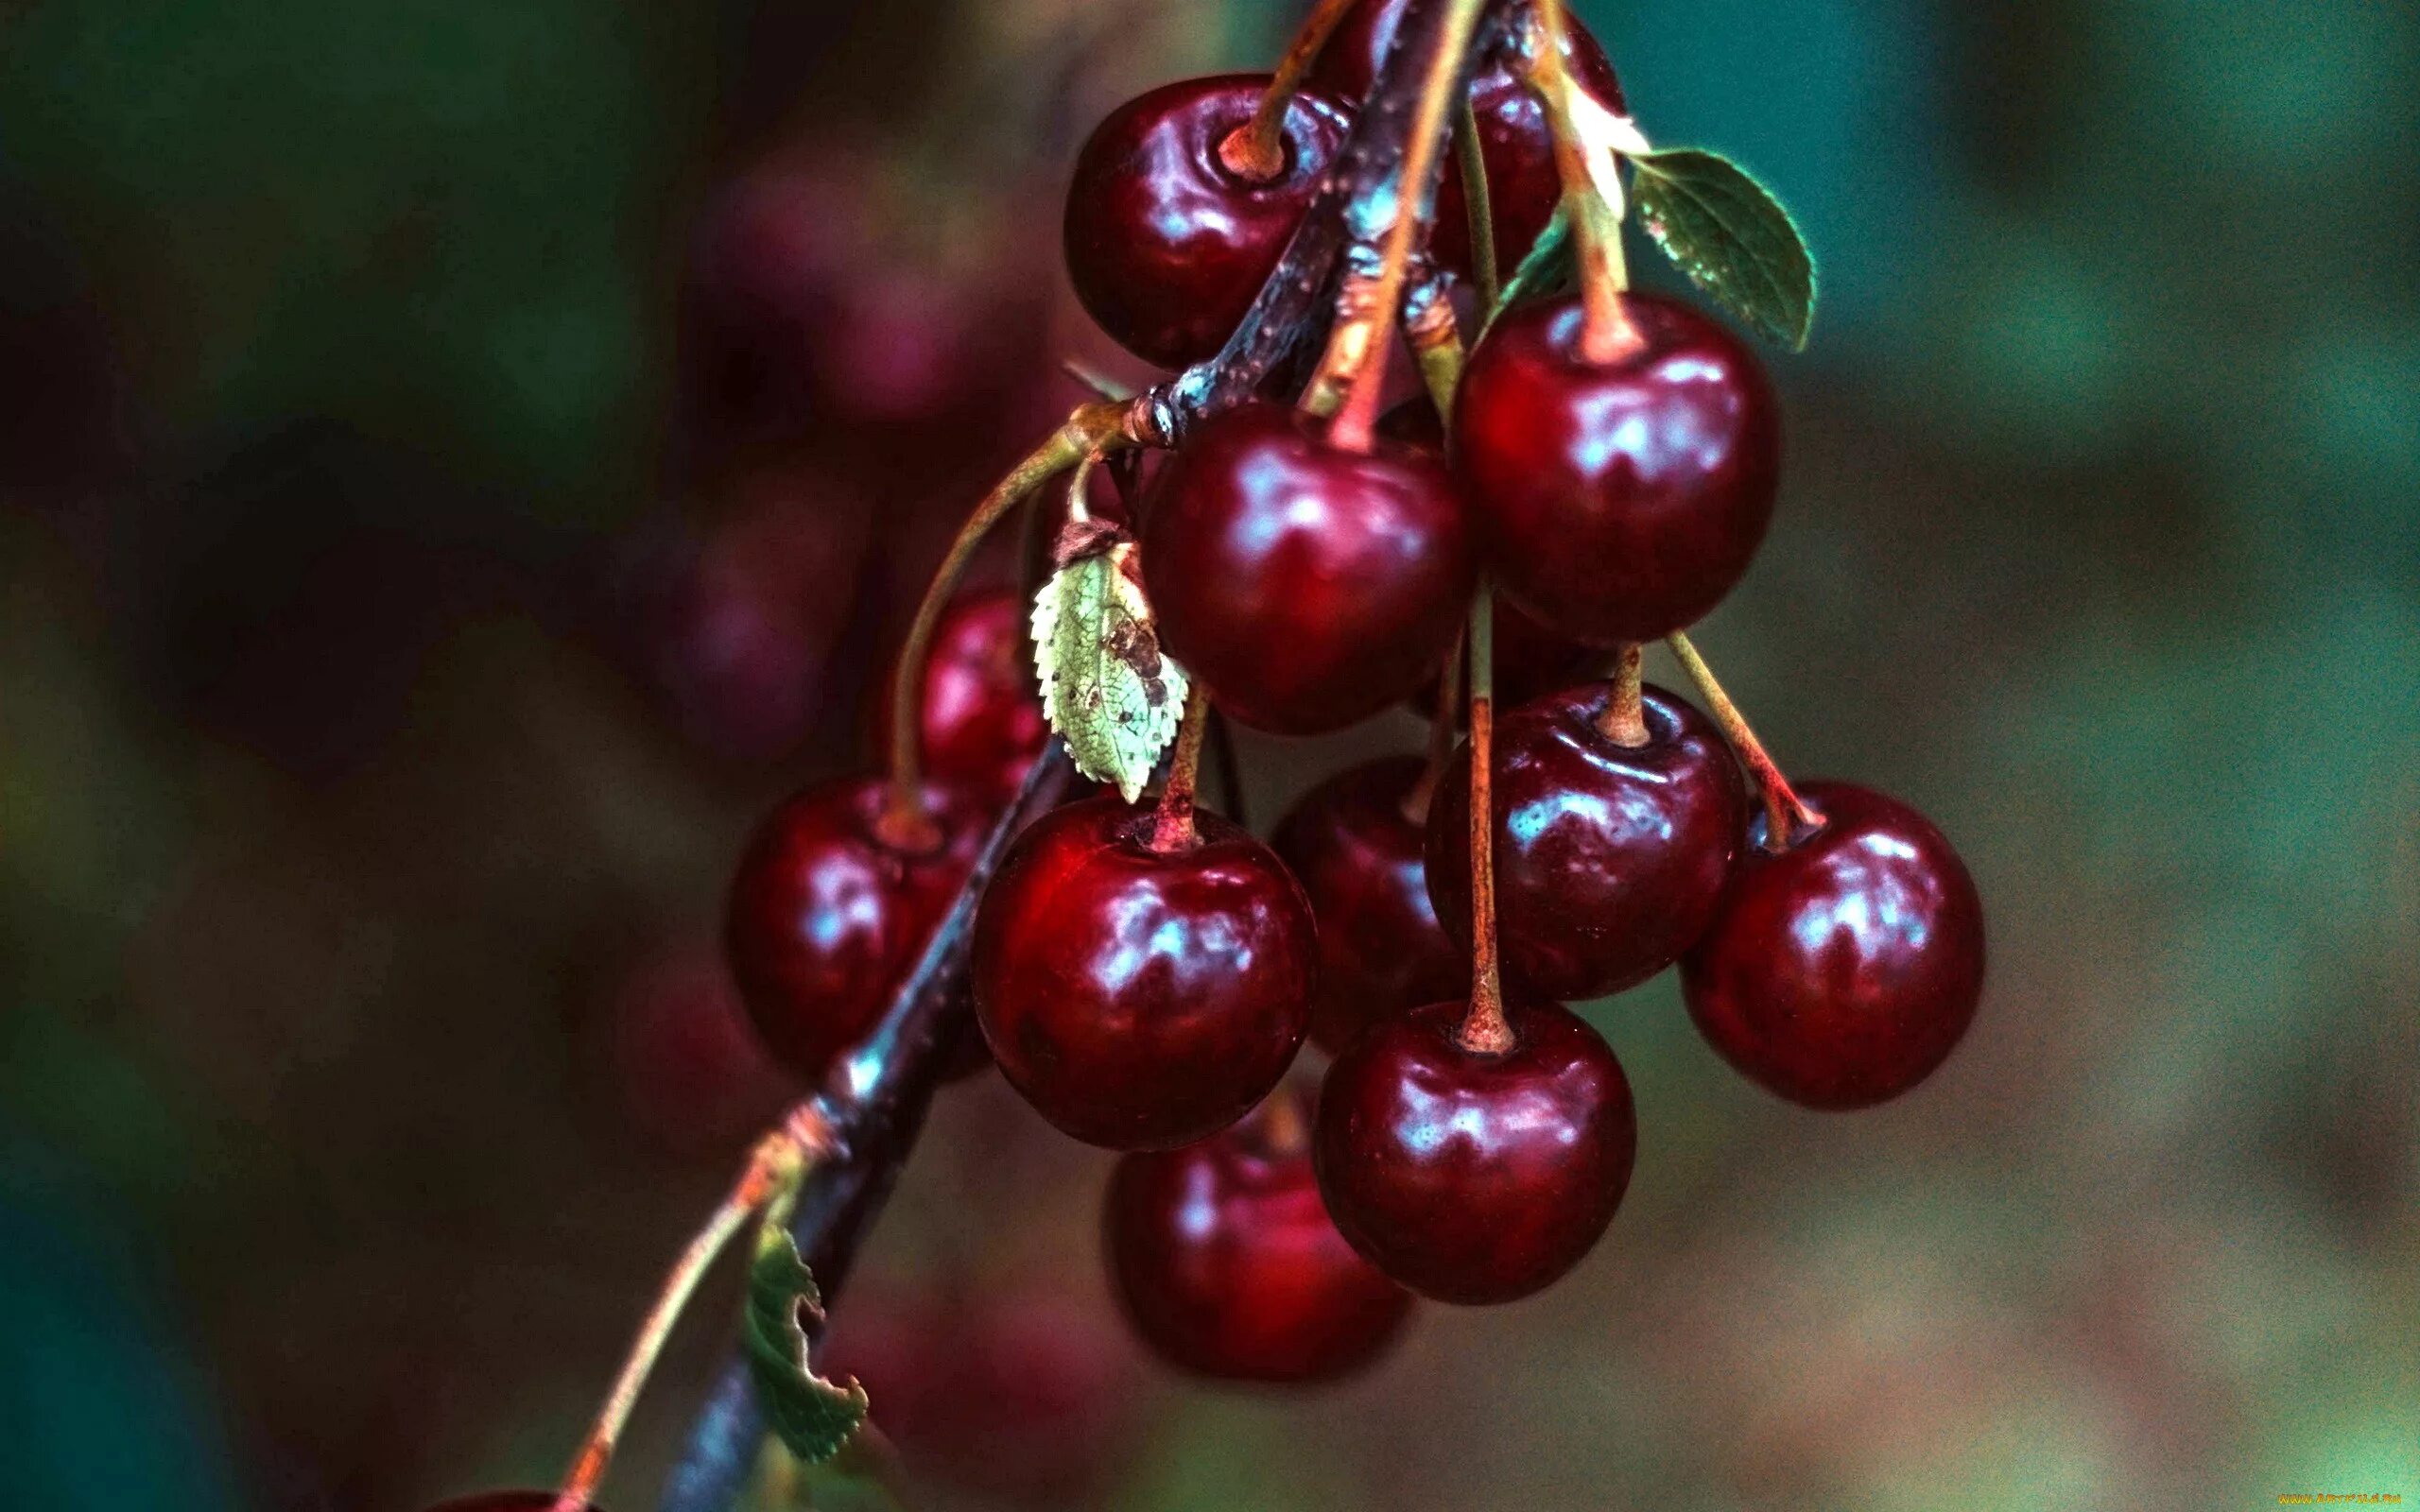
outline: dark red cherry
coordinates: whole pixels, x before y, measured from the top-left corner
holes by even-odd
[[[1692,624],[1720,600],[1745,571],[1769,524],[1778,478],[1780,438],[1775,399],[1759,363],[1743,343],[1707,318],[1670,299],[1631,292],[1620,302],[1639,341],[1624,358],[1600,366],[1580,355],[1582,312],[1576,297],[1540,302],[1509,312],[1473,353],[1458,394],[1453,455],[1500,585],[1519,606],[1560,633],[1603,644],[1652,640]]]
[[[1067,200],[1063,239],[1070,278],[1082,305],[1106,333],[1141,358],[1173,369],[1217,353],[1268,278],[1347,133],[1350,113],[1314,91],[1300,92],[1288,106],[1285,122],[1286,167],[1276,180],[1256,183],[1229,169],[1219,157],[1219,144],[1250,120],[1270,77],[1265,75],[1229,75],[1181,81],[1150,91],[1104,118],[1080,153]]]
[[[722,953],[708,933],[668,935],[615,966],[596,1005],[604,1072],[623,1118],[651,1144],[672,1155],[729,1159],[772,1122],[799,1090],[775,1062],[748,1020]]]
[[[1205,1141],[1173,1151],[1129,1154],[1118,1160],[1107,1193],[1103,1234],[1113,1280],[1137,1334],[1162,1358],[1183,1369],[1216,1379],[1277,1383],[1333,1381],[1368,1366],[1396,1338],[1410,1311],[1411,1296],[1366,1262],[1339,1233],[1321,1198],[1311,1165],[1305,1099],[1283,1086],[1255,1116]]]
[[[1012,589],[976,589],[960,594],[945,610],[934,632],[924,676],[921,747],[925,771],[986,801],[1004,802],[1016,792],[1048,735],[1030,666],[1028,602]],[[877,743],[889,740],[891,680],[880,678],[872,726]]]
[[[1500,268],[1509,274],[1547,225],[1561,195],[1543,111],[1526,84],[1520,31],[1483,56],[1474,70],[1467,98],[1472,107],[1489,182],[1491,225]],[[1343,22],[1323,50],[1312,76],[1314,84],[1340,101],[1357,102],[1365,95],[1401,19],[1405,0],[1366,0]],[[1466,274],[1471,271],[1466,201],[1458,164],[1448,161],[1440,184],[1431,250],[1443,266]],[[1609,59],[1591,34],[1566,12],[1564,54],[1579,83],[1616,114],[1627,112],[1623,92]]]
[[[1080,1141],[1115,1149],[1167,1148],[1203,1139],[1233,1123],[1267,1095],[1293,1059],[1307,1026],[1318,944],[1308,903],[1275,854],[1228,820],[1197,811],[1198,843],[1167,852],[1150,847],[1154,810],[1103,796],[1056,810],[1021,835],[984,894],[972,942],[971,981],[978,1022],[1007,1079],[1052,1124]]]
[[[1427,455],[1381,438],[1366,455],[1332,446],[1315,422],[1282,405],[1255,401],[1202,423],[1160,471],[1141,506],[1143,562],[1166,649],[1209,688],[1219,706],[1241,723],[1279,733],[1301,734],[1338,730],[1407,696],[1441,663],[1458,630],[1475,573],[1463,504],[1445,470]]]
[[[966,876],[988,828],[981,806],[958,790],[936,782],[926,787],[927,808],[942,831],[938,845],[914,854],[888,843],[876,833],[888,783],[867,777],[813,786],[781,804],[759,825],[739,864],[728,901],[725,946],[752,1022],[779,1059],[799,1075],[819,1082],[836,1058],[873,1027]]]
[[[1980,901],[1966,868],[1942,833],[1917,812],[1884,795],[1843,782],[1811,782],[1798,791],[1826,820],[1778,855],[1764,850],[1761,814],[1713,925],[1683,961],[1683,987],[1691,1016],[1715,1050],[1749,1078],[1788,1100],[1828,1110],[1866,1107],[1895,1097],[1925,1079],[1945,1060],[1973,1022],[1984,976],[1984,931]]]
[[[1567,1001],[1602,997],[1636,985],[1676,961],[1710,923],[1741,842],[1749,804],[1737,763],[1715,726],[1692,705],[1650,686],[1642,696],[1649,741],[1636,747],[1618,745],[1597,725],[1613,697],[1611,682],[1589,682],[1514,708],[1495,727],[1492,791],[1499,949],[1508,984],[1526,995]],[[1467,949],[1470,927],[1468,754],[1448,764],[1431,806],[1426,850],[1430,890],[1446,932]]]
[[[1338,1053],[1369,1023],[1468,991],[1468,951],[1454,944],[1439,925],[1426,883],[1423,850],[1426,830],[1406,809],[1425,767],[1419,757],[1391,757],[1345,768],[1306,793],[1278,824],[1270,844],[1303,886],[1318,923],[1320,970],[1310,1034],[1320,1047]]]
[[[429,1512],[551,1512],[557,1504],[558,1493],[553,1490],[507,1490],[481,1493],[448,1501],[429,1509]],[[588,1512],[603,1512],[593,1503],[575,1503]]]
[[[1612,1050],[1588,1024],[1557,1005],[1507,1005],[1514,1047],[1501,1054],[1474,1054],[1456,1039],[1466,1005],[1448,1001],[1379,1023],[1356,1040],[1332,1065],[1321,1093],[1314,1154],[1321,1190],[1340,1230],[1374,1264],[1418,1294],[1447,1302],[1480,1304],[1512,1301],[1542,1289],[1573,1269],[1606,1229],[1627,1187],[1636,1149],[1635,1117],[1628,1083]]]

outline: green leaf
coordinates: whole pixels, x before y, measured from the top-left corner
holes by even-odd
[[[1490,326],[1501,313],[1518,303],[1565,291],[1576,285],[1576,259],[1568,218],[1563,207],[1559,206],[1500,290],[1497,304],[1485,322]]]
[[[1765,186],[1731,161],[1703,148],[1674,148],[1631,156],[1635,171],[1631,193],[1646,229],[1667,254],[1702,289],[1773,340],[1797,352],[1806,348],[1816,298],[1816,272],[1804,239],[1787,212]]]
[[[800,1317],[802,1310],[820,1321],[821,1314],[820,1293],[793,1241],[778,1221],[760,1225],[743,1323],[743,1346],[757,1396],[776,1436],[796,1458],[812,1466],[829,1460],[844,1447],[866,1418],[869,1403],[865,1390],[853,1380],[843,1388],[822,1378],[813,1368]]]
[[[1132,542],[1111,537],[1105,549],[1080,557],[1061,568],[1036,595],[1031,624],[1046,718],[1064,741],[1077,770],[1096,781],[1114,783],[1130,803],[1138,797],[1161,753],[1177,735],[1189,682],[1184,670],[1161,652],[1150,606],[1143,593]]]
[[[767,1440],[759,1501],[768,1512],[905,1512],[907,1503],[894,1455],[871,1424],[853,1437],[828,1463],[811,1466],[801,1464],[779,1440]]]

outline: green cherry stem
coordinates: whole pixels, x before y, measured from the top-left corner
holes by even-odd
[[[1465,361],[1465,351],[1452,306],[1441,281],[1426,280],[1415,286],[1406,302],[1405,332],[1423,382],[1442,420],[1450,421],[1455,395]]]
[[[802,1177],[809,1161],[829,1151],[829,1135],[810,1105],[804,1105],[758,1143],[739,1178],[677,1259],[645,1317],[598,1415],[559,1488],[554,1512],[577,1512],[591,1503],[609,1469],[621,1435],[643,1387],[679,1319],[709,1268],[752,1216]]]
[[[1764,847],[1774,853],[1787,850],[1800,830],[1822,827],[1824,816],[1796,794],[1778,766],[1685,634],[1676,631],[1668,638],[1668,644],[1703,696],[1728,741],[1755,778],[1767,811],[1768,830]]]
[[[1476,1054],[1503,1054],[1515,1043],[1504,1011],[1498,952],[1493,845],[1492,757],[1493,737],[1492,591],[1483,576],[1473,599],[1467,636],[1470,647],[1468,713],[1470,761],[1469,799],[1473,982],[1467,1013],[1457,1033],[1459,1044]]]
[[[1190,850],[1200,842],[1194,816],[1199,770],[1210,710],[1206,688],[1198,680],[1191,683],[1171,760],[1169,774],[1160,795],[1148,845],[1155,851],[1167,853]]]
[[[1138,443],[1129,404],[1100,400],[1079,406],[1057,430],[995,485],[960,527],[935,572],[898,655],[893,675],[889,787],[885,806],[875,824],[876,836],[887,845],[910,854],[927,852],[940,842],[940,833],[925,804],[920,737],[923,684],[931,640],[965,569],[991,528],[1053,477],[1100,452]]]
[[[1479,318],[1482,323],[1493,314],[1501,297],[1498,256],[1495,242],[1489,182],[1478,133],[1476,116],[1466,97],[1455,126],[1455,144],[1460,178],[1464,189],[1473,269],[1480,300]]]
[[[1333,32],[1357,0],[1321,0],[1299,28],[1262,95],[1252,118],[1222,140],[1217,150],[1221,164],[1239,177],[1255,183],[1265,183],[1281,176],[1287,167],[1283,127],[1287,109],[1302,86]]]

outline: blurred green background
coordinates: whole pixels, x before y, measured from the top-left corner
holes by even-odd
[[[862,762],[862,688],[956,511],[1075,394],[1053,359],[1103,352],[1059,288],[1052,241],[1066,159],[1098,113],[1155,79],[1273,57],[1290,0],[909,0],[907,4],[649,7],[569,0],[17,0],[0,12],[0,1506],[394,1510],[484,1484],[549,1482],[572,1449],[651,1285],[781,1086],[742,1043],[683,1015],[722,1008],[711,934],[722,879],[749,820],[790,784]],[[1801,215],[1826,276],[1809,352],[1774,360],[1791,427],[1782,513],[1756,569],[1698,637],[1787,765],[1898,791],[1959,842],[1991,909],[1993,976],[1974,1035],[1940,1076],[1881,1111],[1821,1117],[1767,1099],[1715,1061],[1664,981],[1590,1011],[1627,1062],[1641,1106],[1639,1174],[1612,1236],[1571,1281],[1511,1310],[1428,1311],[1374,1376],[1328,1395],[1247,1395],[1174,1382],[1136,1357],[1104,1301],[1093,1230],[1107,1158],[1049,1135],[994,1080],[948,1092],[840,1318],[932,1507],[2221,1509],[2303,1491],[2420,1493],[2420,10],[2356,0],[2135,0],[1994,7],[1920,0],[1595,0],[1583,6],[1656,140],[1720,146],[1759,169]],[[724,436],[683,321],[723,183],[773,163],[842,185],[819,201],[838,304],[819,315],[810,421]],[[722,1339],[705,1323],[678,1345],[607,1501],[643,1508]],[[1409,716],[1325,744],[1249,743],[1256,822],[1350,752],[1419,741]]]

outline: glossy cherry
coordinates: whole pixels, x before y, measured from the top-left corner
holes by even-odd
[[[1457,400],[1453,453],[1499,584],[1522,608],[1557,631],[1602,645],[1653,640],[1692,624],[1720,600],[1745,571],[1770,523],[1778,478],[1780,439],[1775,399],[1760,365],[1744,344],[1708,318],[1673,300],[1633,292],[1620,299],[1637,344],[1617,362],[1592,364],[1579,352],[1583,313],[1576,297],[1539,302],[1508,313],[1472,353]]]
[[[1736,760],[1712,722],[1688,703],[1658,688],[1645,688],[1642,701],[1649,740],[1637,747],[1619,745],[1598,726],[1615,693],[1610,682],[1591,682],[1516,707],[1495,725],[1492,790],[1499,948],[1508,985],[1521,994],[1567,1001],[1600,997],[1633,987],[1672,964],[1707,929],[1742,841],[1749,802]],[[1426,873],[1443,928],[1466,948],[1470,934],[1469,757],[1449,762],[1433,800],[1426,833]]]
[[[920,734],[924,769],[935,779],[949,782],[988,802],[1004,802],[1015,793],[1048,735],[1030,665],[1028,601],[1012,589],[999,588],[968,591],[954,600],[936,626],[925,665]],[[891,681],[881,678],[872,723],[878,739],[888,739]]]
[[[1974,1020],[1984,975],[1984,931],[1980,900],[1964,866],[1942,833],[1916,811],[1886,796],[1844,782],[1810,782],[1798,791],[1826,820],[1777,854],[1762,849],[1767,821],[1758,815],[1729,891],[1711,927],[1683,962],[1683,987],[1691,1016],[1715,1050],[1748,1077],[1786,1099],[1817,1108],[1848,1109],[1887,1101],[1921,1082],[1945,1060]]]
[[[485,1492],[448,1501],[430,1508],[427,1512],[550,1512],[557,1505],[558,1492],[550,1490],[508,1490]],[[596,1504],[578,1503],[589,1512],[603,1512]]]
[[[1423,1297],[1468,1305],[1511,1301],[1541,1290],[1571,1270],[1602,1236],[1626,1191],[1636,1149],[1635,1115],[1629,1087],[1616,1056],[1592,1027],[1554,1005],[1506,1005],[1514,1046],[1502,1054],[1474,1053],[1456,1038],[1467,1008],[1459,1001],[1432,1005],[1372,1027],[1335,1061],[1322,1087],[1313,1150],[1320,1187],[1340,1231],[1381,1270]]]
[[[972,944],[971,981],[978,1022],[1007,1079],[1052,1124],[1080,1141],[1115,1149],[1168,1148],[1205,1138],[1237,1120],[1271,1091],[1296,1054],[1307,1027],[1318,945],[1310,907],[1276,855],[1226,819],[1197,810],[1195,844],[1164,851],[1152,847],[1153,811],[1103,796],[1061,808],[1035,822],[1013,846],[982,898]]]
[[[726,918],[726,949],[751,1018],[777,1058],[809,1082],[820,1081],[836,1058],[870,1030],[967,875],[988,828],[983,807],[954,787],[928,783],[925,802],[941,833],[935,847],[911,852],[887,841],[879,832],[888,782],[872,778],[835,782],[809,788],[780,805],[760,824],[742,857],[731,888]]]
[[[1526,83],[1518,36],[1508,38],[1477,61],[1466,98],[1473,111],[1489,184],[1491,226],[1501,269],[1508,274],[1546,226],[1559,200],[1560,189],[1543,110]],[[1312,76],[1314,83],[1338,100],[1357,101],[1366,94],[1401,19],[1405,0],[1367,0],[1342,22],[1323,50]],[[1448,161],[1440,184],[1431,250],[1443,266],[1465,274],[1471,272],[1468,213],[1458,163]],[[1564,55],[1578,82],[1615,113],[1627,112],[1623,93],[1611,62],[1591,34],[1566,12]]]
[[[1398,756],[1365,763],[1340,771],[1305,794],[1277,825],[1270,843],[1302,885],[1317,920],[1320,956],[1319,984],[1309,1034],[1321,1047],[1335,1054],[1371,1022],[1468,991],[1468,954],[1442,930],[1430,899],[1423,850],[1427,829],[1407,811],[1424,772],[1420,758]]]
[[[1179,369],[1215,354],[1240,320],[1278,260],[1349,129],[1350,113],[1313,90],[1299,93],[1288,107],[1284,127],[1286,167],[1276,179],[1254,183],[1222,163],[1219,144],[1250,120],[1270,78],[1264,75],[1229,75],[1174,82],[1134,98],[1103,119],[1078,156],[1063,225],[1067,270],[1082,306],[1107,334],[1144,360]]]
[[[1113,1280],[1135,1332],[1162,1358],[1183,1369],[1214,1379],[1275,1383],[1329,1382],[1372,1364],[1397,1337],[1410,1311],[1411,1296],[1368,1263],[1340,1234],[1321,1199],[1311,1163],[1305,1099],[1282,1086],[1264,1108],[1235,1127],[1179,1150],[1124,1155],[1112,1176],[1105,1205],[1104,1238]]]
[[[1281,405],[1255,401],[1202,423],[1158,472],[1141,506],[1143,560],[1165,647],[1209,688],[1221,709],[1247,725],[1280,733],[1309,734],[1352,724],[1409,695],[1433,672],[1454,642],[1475,570],[1464,505],[1447,472],[1430,455],[1383,438],[1365,455],[1331,445],[1317,422]]]

